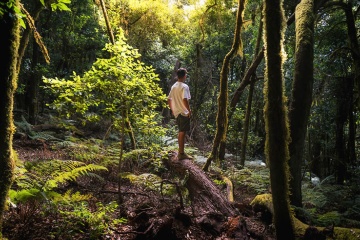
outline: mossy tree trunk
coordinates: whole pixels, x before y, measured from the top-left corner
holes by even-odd
[[[313,82],[314,36],[314,7],[313,0],[303,0],[297,5],[295,12],[296,43],[295,58],[295,63],[294,78],[292,88],[292,95],[289,114],[291,142],[289,146],[290,159],[289,161],[291,177],[290,184],[291,193],[290,198],[291,204],[300,207],[302,206],[302,200],[301,183],[302,177],[301,169],[303,162],[303,156],[307,127],[312,102]]]
[[[25,54],[26,49],[27,49],[31,34],[32,34],[33,30],[27,23],[26,25],[26,29],[24,29],[21,37],[20,44],[18,52],[17,71],[18,75],[19,74],[21,65],[22,64],[22,60]],[[41,1],[34,1],[34,9],[30,10],[31,15],[35,23],[37,21],[40,15],[40,13],[46,8],[42,5]],[[45,4],[48,4],[49,1],[45,1]]]
[[[19,45],[19,24],[12,9],[5,9],[4,15],[0,17],[0,37],[1,55],[0,55],[2,66],[0,73],[0,239],[2,239],[2,221],[5,208],[7,194],[12,182],[13,176],[14,157],[12,147],[12,142],[14,130],[13,117],[13,95],[16,88],[17,73],[16,69],[17,59],[17,53]],[[14,1],[17,6],[19,1]]]
[[[274,212],[274,222],[276,234],[278,240],[289,240],[294,239],[294,226],[292,217],[290,212],[289,195],[289,175],[288,162],[289,158],[288,145],[290,140],[287,117],[287,111],[285,102],[284,91],[283,63],[284,59],[283,50],[283,43],[285,27],[284,13],[281,0],[266,0],[264,7],[264,37],[266,66],[265,77],[264,97],[265,103],[264,112],[266,136],[265,151],[266,158],[270,169],[270,179]]]
[[[241,144],[240,161],[240,166],[244,166],[245,165],[246,153],[246,148],[248,140],[248,134],[250,125],[250,121],[252,104],[253,94],[256,80],[257,80],[256,74],[255,73],[252,75],[247,102],[247,106],[245,118],[244,123],[244,127],[242,140]],[[263,24],[262,20],[262,16],[261,16],[258,33],[258,35],[255,47],[255,56],[259,53],[262,36]],[[257,59],[255,58],[253,62]]]
[[[240,33],[243,25],[243,13],[245,9],[246,0],[239,0],[238,5],[235,30],[232,48],[226,55],[223,61],[222,69],[220,75],[220,90],[218,98],[218,108],[216,120],[216,131],[214,139],[211,153],[205,164],[203,168],[204,171],[208,171],[208,169],[212,161],[216,160],[217,162],[219,159],[219,148],[222,143],[224,144],[226,139],[226,133],[228,125],[228,115],[227,111],[228,103],[228,83],[227,78],[228,78],[230,62],[233,57],[238,53],[242,53],[242,46]]]

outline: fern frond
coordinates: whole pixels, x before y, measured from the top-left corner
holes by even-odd
[[[104,170],[107,171],[107,168],[102,166],[93,164],[88,164],[90,165],[81,166],[71,169],[71,171],[61,172],[56,173],[57,176],[47,181],[44,187],[44,189],[49,190],[54,188],[65,182],[70,181],[75,181],[78,177],[83,176],[88,176],[89,172],[98,171]]]
[[[92,196],[91,194],[85,194],[85,195],[78,192],[73,193],[72,190],[68,190],[62,195],[58,198],[53,198],[53,202],[56,203],[63,203],[72,204],[76,202],[88,201]]]

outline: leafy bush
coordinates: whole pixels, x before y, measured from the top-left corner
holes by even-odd
[[[105,45],[105,49],[111,57],[106,59],[99,59],[93,64],[92,68],[81,76],[74,74],[70,80],[54,78],[48,79],[44,79],[46,86],[56,97],[55,101],[49,106],[57,110],[68,118],[73,117],[80,117],[84,123],[88,121],[101,121],[104,119],[111,119],[112,125],[117,131],[122,131],[123,126],[125,126],[126,133],[136,132],[138,139],[138,144],[145,146],[156,136],[160,136],[164,135],[164,129],[160,126],[159,121],[160,116],[156,109],[160,106],[165,106],[166,97],[162,90],[158,84],[159,79],[153,68],[149,66],[145,66],[140,60],[141,56],[137,50],[127,45],[123,36],[119,34],[117,42],[114,45],[110,44]]]

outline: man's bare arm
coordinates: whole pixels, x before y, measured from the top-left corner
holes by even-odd
[[[188,99],[184,98],[183,101],[183,102],[185,106],[189,112],[189,118],[191,115],[191,111]]]

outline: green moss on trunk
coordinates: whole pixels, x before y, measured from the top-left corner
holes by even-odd
[[[13,107],[13,95],[16,88],[16,84],[17,76],[16,72],[17,54],[19,43],[19,24],[12,9],[5,9],[4,15],[0,17],[0,45],[2,49],[1,57],[2,59],[2,71],[0,71],[0,240],[2,236],[1,232],[2,228],[2,218],[5,208],[7,194],[13,179],[13,162],[12,139],[14,131],[13,116],[12,117]],[[17,0],[15,4],[19,4]]]
[[[223,61],[222,69],[220,75],[220,92],[218,98],[218,110],[216,120],[216,131],[214,139],[211,153],[206,163],[203,168],[204,171],[208,171],[208,169],[212,161],[219,161],[219,148],[221,144],[225,144],[226,138],[226,134],[228,127],[228,110],[227,112],[228,105],[228,82],[227,80],[229,72],[230,62],[231,60],[237,53],[241,55],[242,49],[241,34],[241,29],[243,25],[243,15],[245,8],[246,0],[238,0],[238,7],[237,11],[235,31],[232,48],[226,55]]]
[[[301,180],[301,169],[303,161],[303,154],[308,121],[312,102],[313,76],[314,30],[314,25],[313,0],[303,0],[296,8],[296,43],[295,62],[294,79],[292,89],[292,100],[289,114],[291,137],[291,142],[289,147],[290,155],[290,162],[289,160],[291,175],[290,186],[292,193],[290,197],[291,203],[296,206],[301,207],[302,205]]]
[[[290,213],[289,195],[288,182],[289,178],[288,161],[289,157],[288,146],[290,140],[289,135],[286,104],[286,100],[283,93],[284,89],[283,67],[283,63],[285,56],[283,52],[283,42],[285,27],[284,13],[281,0],[266,0],[264,10],[264,37],[266,66],[265,79],[264,96],[265,102],[264,113],[266,133],[265,154],[270,168],[270,178],[274,211],[274,221],[276,232],[277,240],[289,240],[294,239],[294,229],[293,220]]]

